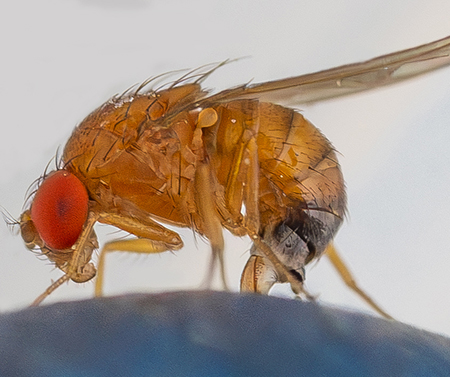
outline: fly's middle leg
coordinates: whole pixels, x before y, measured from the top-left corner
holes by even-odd
[[[177,250],[183,247],[182,240],[178,234],[153,221],[139,210],[135,209],[135,213],[127,213],[126,215],[118,213],[110,214],[104,213],[100,214],[99,222],[115,226],[123,230],[138,236],[138,238],[123,240],[114,240],[104,245],[100,253],[97,269],[97,278],[95,284],[95,296],[102,296],[106,255],[111,252],[117,251],[139,253],[149,254],[156,253],[160,253],[171,250]]]
[[[202,231],[210,242],[212,252],[210,266],[205,280],[205,284],[208,288],[212,282],[214,272],[217,262],[219,262],[220,274],[224,288],[228,289],[223,257],[224,245],[222,226],[219,215],[217,212],[214,197],[215,190],[214,185],[215,180],[213,179],[210,164],[206,162],[200,162],[196,169],[194,184],[195,190],[195,200],[197,209],[199,213],[202,224],[201,225]]]

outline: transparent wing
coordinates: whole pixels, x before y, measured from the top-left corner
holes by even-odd
[[[318,72],[285,79],[250,85],[246,85],[223,91],[209,98],[209,100],[220,101],[225,101],[248,98],[257,98],[263,101],[272,102],[288,105],[298,105],[355,93],[361,91],[391,84],[446,66],[450,64],[450,35],[446,38],[413,48],[378,57],[364,62],[346,65]]]

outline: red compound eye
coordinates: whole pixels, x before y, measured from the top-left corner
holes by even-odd
[[[56,249],[65,249],[69,248],[76,242],[80,235],[88,213],[88,195],[85,187],[77,177],[70,173],[64,170],[58,170],[47,177],[38,188],[33,201],[31,209],[31,218],[41,238],[47,246]]]

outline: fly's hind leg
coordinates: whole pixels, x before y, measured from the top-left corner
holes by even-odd
[[[222,219],[227,218],[224,226],[228,226],[234,234],[257,234],[259,230],[259,217],[258,204],[259,192],[258,188],[259,178],[258,179],[259,169],[256,140],[259,127],[259,101],[248,100],[250,101],[239,101],[227,106],[230,116],[234,119],[233,132],[240,134],[235,141],[237,146],[233,152],[231,166],[227,178],[225,190],[223,195],[216,185],[218,184],[214,176],[209,158],[200,154],[196,170],[194,183],[195,187],[195,201],[201,223],[201,231],[210,240],[212,251],[210,266],[206,280],[207,285],[211,284],[215,267],[219,263],[221,276],[224,286],[227,290],[223,253],[224,245],[222,227]],[[215,125],[219,118],[216,111],[211,108],[206,108],[199,114],[197,127],[198,137],[194,134],[193,143],[198,151],[205,150],[209,151],[216,150],[216,141],[205,140],[199,130]],[[246,213],[244,217],[241,213],[243,201],[246,206]]]
[[[104,267],[106,255],[111,252],[116,251],[139,253],[150,254],[155,253],[159,253],[170,250],[179,250],[183,245],[182,241],[178,234],[165,228],[152,220],[146,215],[135,209],[132,214],[127,212],[126,216],[122,214],[108,214],[106,213],[100,214],[98,221],[107,224],[112,225],[139,237],[137,238],[111,241],[104,245],[100,253],[97,271],[97,278],[95,284],[95,296],[102,296],[104,274]]]
[[[254,245],[270,263],[266,263],[262,258],[255,258],[251,256],[243,272],[241,279],[241,291],[251,291],[257,293],[267,294],[270,288],[276,281],[289,282],[294,293],[309,296],[304,290],[302,281],[283,265],[270,247],[260,235],[259,186],[259,177],[260,171],[258,153],[258,147],[256,139],[259,131],[260,119],[260,105],[258,101],[249,100],[240,102],[244,116],[243,123],[243,131],[240,141],[240,150],[235,156],[228,181],[225,201],[236,211],[240,211],[241,202],[233,203],[233,193],[238,185],[243,183],[238,181],[241,173],[245,171],[245,185],[243,191],[243,200],[246,212],[243,226]],[[269,270],[273,267],[276,277]]]
[[[327,248],[325,252],[328,257],[335,268],[346,285],[352,290],[364,301],[376,311],[380,315],[387,319],[394,319],[378,306],[358,285],[355,280],[353,276],[337,251],[333,243],[330,243]]]

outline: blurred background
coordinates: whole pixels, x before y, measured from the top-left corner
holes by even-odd
[[[154,75],[182,68],[192,68],[230,58],[249,57],[222,68],[207,80],[205,87],[220,90],[250,81],[260,82],[288,77],[364,60],[449,36],[450,1],[442,0],[393,0],[370,3],[351,0],[337,2],[315,1],[236,1],[68,0],[64,2],[53,0],[23,0],[1,4],[3,19],[0,26],[2,53],[0,75],[1,122],[0,173],[0,205],[19,218],[27,188],[40,175],[59,147],[63,147],[73,129],[88,114],[111,96]],[[398,320],[450,336],[450,241],[450,168],[450,72],[449,68],[394,86],[298,109],[329,138],[341,155],[340,160],[348,188],[349,214],[336,239],[336,243],[360,284],[384,309]],[[205,275],[210,255],[208,245],[189,230],[182,229],[185,248],[174,253],[147,256],[119,253],[111,254],[106,260],[105,295],[113,295],[126,292],[152,292],[197,288]],[[5,224],[0,224],[0,312],[18,310],[28,305],[62,274],[44,258],[38,258],[26,249],[20,237],[13,235]],[[372,313],[358,297],[344,286],[325,257],[307,270],[307,288],[321,303]],[[251,241],[226,234],[226,264],[233,290],[238,290],[240,274],[247,259]],[[76,284],[72,282],[58,289],[44,303],[93,297],[94,283]],[[101,243],[119,236],[114,228],[100,225],[96,228]],[[273,293],[282,296],[290,296],[288,286],[278,286]]]

